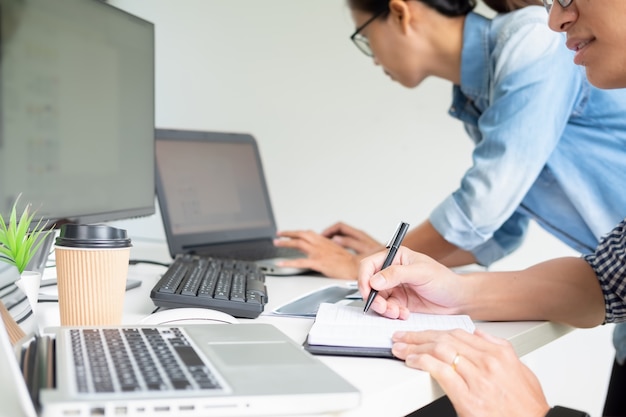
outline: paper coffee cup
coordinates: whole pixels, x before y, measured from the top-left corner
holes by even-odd
[[[55,245],[55,253],[61,326],[86,326],[119,325],[122,319],[131,244],[124,230],[102,225],[63,225]]]

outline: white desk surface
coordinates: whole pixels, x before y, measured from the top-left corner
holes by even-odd
[[[317,356],[325,363],[357,387],[362,393],[361,407],[336,414],[341,417],[364,416],[403,416],[430,403],[443,395],[441,388],[427,373],[406,367],[402,361],[390,359]],[[266,276],[269,301],[264,312],[255,321],[273,324],[297,342],[302,344],[314,319],[275,316],[270,313],[273,309],[301,295],[325,286],[346,283],[345,281],[313,276],[281,277]],[[546,322],[477,322],[476,327],[493,335],[507,339],[511,342],[520,356],[531,352],[572,331],[568,326]],[[149,296],[150,291],[165,270],[161,265],[139,264],[130,267],[129,278],[142,280],[142,286],[126,292],[124,323],[133,324],[150,314],[155,308]],[[171,261],[165,243],[142,243],[134,245],[130,259],[152,260],[166,262]],[[39,303],[37,314],[42,327],[59,324],[58,307],[56,303]],[[46,272],[45,277],[54,276],[54,269]],[[245,322],[250,319],[238,319]]]

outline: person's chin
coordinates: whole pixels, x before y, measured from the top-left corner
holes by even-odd
[[[407,88],[412,88],[416,86],[415,84],[404,79],[399,79],[392,76],[393,75],[388,74],[388,75],[391,79],[393,81]]]
[[[586,69],[586,74],[589,81],[592,85],[598,88],[603,89],[615,89],[626,88],[626,77],[621,74],[606,74],[606,67],[603,68],[595,72],[594,67],[583,64]]]
[[[603,89],[611,89],[626,88],[626,75],[613,68],[619,68],[619,65],[615,64],[607,63],[606,60],[598,60],[589,58],[583,61],[579,65],[584,66],[588,80],[595,87]]]
[[[423,78],[418,79],[420,80],[402,78],[396,77],[394,76],[390,73],[385,71],[385,74],[393,81],[407,88],[414,88],[418,86],[423,80]]]
[[[419,79],[421,80],[413,80],[395,81],[397,82],[403,86],[407,88],[415,88],[419,86],[423,80],[424,79]]]

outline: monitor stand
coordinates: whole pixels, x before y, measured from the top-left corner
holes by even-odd
[[[54,229],[52,232],[47,235],[37,251],[31,260],[27,265],[26,270],[39,272],[43,277],[43,272],[46,266],[49,256],[52,252],[52,247],[54,243],[56,234]]]

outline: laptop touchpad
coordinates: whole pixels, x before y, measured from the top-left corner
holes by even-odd
[[[210,349],[214,350],[225,365],[235,367],[239,366],[262,365],[278,365],[301,364],[312,359],[308,357],[291,344],[278,342],[276,343],[252,343],[230,344],[210,344]]]

